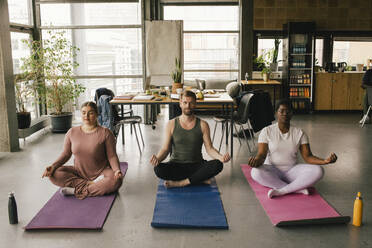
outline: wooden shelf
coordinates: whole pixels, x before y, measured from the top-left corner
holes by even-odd
[[[311,87],[311,84],[289,84],[290,87]]]
[[[310,100],[310,98],[308,97],[300,97],[290,96],[290,99],[293,100]]]

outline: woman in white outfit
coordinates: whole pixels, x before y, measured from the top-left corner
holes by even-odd
[[[256,156],[249,158],[248,164],[252,167],[251,175],[254,180],[262,185],[272,188],[268,193],[268,198],[288,194],[294,192],[308,195],[309,191],[307,189],[321,179],[324,173],[323,168],[318,165],[323,165],[333,163],[337,160],[336,154],[331,153],[329,157],[325,159],[318,158],[312,154],[309,143],[308,137],[302,129],[290,125],[290,121],[292,116],[291,101],[284,99],[279,101],[275,109],[277,118],[277,123],[273,124],[262,129],[258,139],[258,151]],[[297,151],[299,150],[305,163],[301,164],[297,163]]]

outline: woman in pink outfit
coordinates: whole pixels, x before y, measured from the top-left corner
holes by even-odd
[[[99,126],[97,121],[98,111],[96,104],[93,102],[85,102],[81,108],[83,124],[84,125],[73,127],[68,131],[65,137],[63,152],[56,161],[45,169],[42,177],[49,177],[52,183],[58,186],[62,187],[61,192],[65,195],[74,195],[80,199],[91,196],[98,196],[110,193],[115,191],[121,186],[123,176],[120,170],[119,160],[116,151],[116,144],[115,137],[109,129]],[[63,166],[69,159],[74,154],[74,166]]]

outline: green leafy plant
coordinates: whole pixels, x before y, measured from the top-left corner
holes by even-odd
[[[279,61],[277,61],[279,49],[280,39],[275,39],[274,44],[274,49],[272,51],[272,63],[276,63]]]
[[[253,70],[261,70],[266,67],[265,63],[264,54],[261,54],[261,55],[254,58],[253,61]]]
[[[182,72],[181,63],[179,59],[177,58],[175,58],[175,63],[176,67],[174,71],[171,73],[171,77],[172,77],[174,83],[181,83],[182,77]]]
[[[266,67],[262,69],[261,73],[262,75],[265,74],[269,74],[273,71],[269,68],[271,67]]]
[[[22,40],[31,50],[30,56],[22,59],[23,63],[21,67],[22,75],[23,79],[32,82],[32,87],[37,90],[38,94],[40,97],[40,101],[47,104],[48,108],[53,110],[55,115],[61,115],[63,112],[64,106],[76,99],[86,89],[80,84],[76,83],[73,74],[73,70],[80,65],[75,60],[77,53],[79,49],[66,39],[66,32],[62,31],[48,31],[49,38],[43,40],[42,42],[38,41]]]
[[[29,101],[30,97],[32,97],[36,95],[36,89],[34,86],[33,81],[25,80],[25,75],[23,74],[19,74],[15,76],[14,80],[15,92],[17,112],[21,113],[28,112],[25,105]]]

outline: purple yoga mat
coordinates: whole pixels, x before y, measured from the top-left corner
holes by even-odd
[[[73,196],[63,196],[58,190],[30,222],[25,228],[25,230],[46,229],[102,229],[105,221],[117,194],[115,193],[108,195],[96,197],[88,197],[82,200],[77,199]],[[120,168],[123,175],[125,175],[129,165],[125,162],[120,162]]]
[[[251,167],[242,163],[241,167],[244,174],[251,187],[255,193],[257,198],[260,202],[266,213],[270,219],[273,225],[278,226],[300,225],[309,224],[343,223],[346,223],[350,221],[350,216],[342,216],[319,195],[315,188],[310,188],[310,195],[297,194],[295,193],[269,199],[267,194],[270,188],[261,185],[252,179],[251,174]]]

